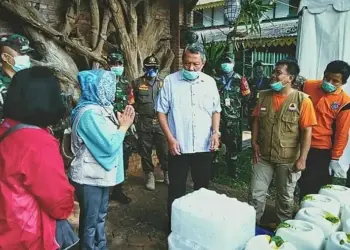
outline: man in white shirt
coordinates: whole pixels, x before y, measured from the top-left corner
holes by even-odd
[[[168,213],[170,219],[171,213],[171,206],[173,201],[178,198],[185,195],[188,170],[191,168],[191,174],[194,184],[194,189],[207,188],[211,175],[212,151],[218,150],[220,133],[219,128],[221,107],[220,106],[220,99],[215,80],[211,77],[201,72],[206,60],[204,52],[201,46],[195,44],[187,45],[182,57],[183,65],[183,69],[175,73],[169,75],[165,78],[163,87],[159,94],[156,106],[159,121],[162,129],[167,139],[169,147],[168,171],[169,177],[168,202]]]

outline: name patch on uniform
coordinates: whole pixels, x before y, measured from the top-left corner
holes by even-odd
[[[297,111],[297,105],[295,103],[291,103],[288,108],[289,111]]]
[[[339,109],[340,104],[336,102],[333,102],[330,107],[331,107],[332,110],[336,110]]]
[[[146,84],[142,84],[139,86],[139,90],[148,90],[148,86]]]
[[[227,107],[231,106],[231,103],[230,98],[226,98],[225,101],[225,106],[227,106]]]
[[[260,111],[267,111],[267,108],[265,106],[261,106],[260,109]]]

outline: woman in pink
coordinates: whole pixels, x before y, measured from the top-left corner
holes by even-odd
[[[56,235],[56,222],[67,218],[72,212],[74,203],[73,188],[69,183],[64,171],[63,161],[60,154],[58,142],[50,133],[47,127],[56,124],[65,115],[65,106],[62,100],[60,85],[58,80],[48,68],[40,67],[35,67],[17,72],[9,87],[4,105],[4,120],[0,126],[0,137],[10,128],[19,124],[25,124],[26,127],[17,130],[9,134],[0,141],[0,250],[54,250],[61,249],[57,242]]]

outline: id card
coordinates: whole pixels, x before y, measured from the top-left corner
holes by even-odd
[[[230,98],[226,98],[225,101],[225,106],[229,107],[230,105],[231,107],[231,102]]]

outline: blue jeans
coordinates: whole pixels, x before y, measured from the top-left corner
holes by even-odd
[[[75,191],[78,201],[80,208],[79,227],[80,249],[87,250],[107,250],[107,241],[105,231],[105,222],[108,208],[109,196],[109,187],[101,187],[86,185],[79,184],[71,181],[73,186],[75,187]]]

